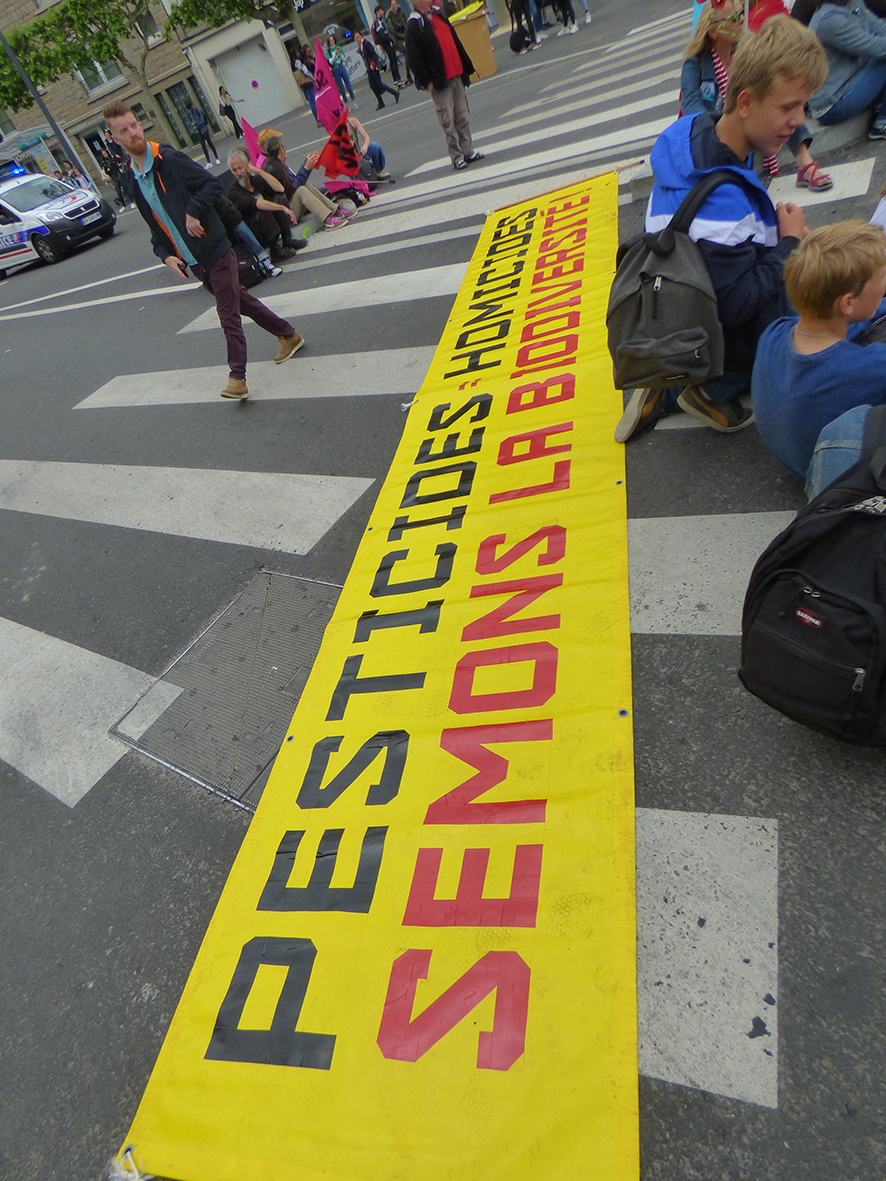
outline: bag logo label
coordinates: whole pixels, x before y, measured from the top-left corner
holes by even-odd
[[[819,615],[805,608],[799,607],[795,609],[795,616],[803,623],[808,626],[818,629],[824,627],[824,619]]]
[[[846,511],[861,511],[876,515],[882,515],[886,514],[886,497],[882,496],[874,496],[853,505],[846,506]]]

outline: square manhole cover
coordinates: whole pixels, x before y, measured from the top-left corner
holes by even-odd
[[[335,608],[341,587],[263,571],[110,731],[136,749],[229,798],[253,807],[255,792],[250,792],[277,754]],[[177,690],[174,701],[159,715],[149,709],[151,694],[165,694],[164,701]],[[139,719],[147,714],[158,719],[145,728]]]

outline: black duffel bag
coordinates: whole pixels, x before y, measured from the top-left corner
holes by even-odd
[[[788,717],[851,744],[886,746],[886,406],[877,406],[867,414],[861,460],[820,493],[770,545],[757,562],[750,579],[743,610],[740,679],[749,691]]]

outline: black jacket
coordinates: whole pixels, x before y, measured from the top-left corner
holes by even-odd
[[[168,145],[149,142],[148,147],[154,158],[152,169],[161,201],[171,221],[199,265],[208,270],[218,262],[231,248],[227,233],[215,207],[218,200],[223,194],[220,184],[207,170],[182,152]],[[162,261],[171,255],[179,258],[179,252],[171,238],[154,214],[131,170],[126,182],[140,213],[150,229],[153,252]],[[186,215],[198,218],[206,231],[205,237],[188,236],[185,224]]]
[[[431,83],[435,90],[444,90],[448,86],[442,50],[434,30],[430,14],[422,15],[414,11],[407,20],[405,46],[405,55],[417,89],[425,90]],[[447,18],[438,12],[434,13],[449,26],[463,66],[462,80],[465,86],[469,86],[469,77],[474,71],[474,66]]]
[[[724,328],[726,369],[730,372],[750,373],[755,359],[757,342],[763,331],[776,319],[794,314],[786,291],[783,274],[784,264],[799,242],[795,237],[782,237],[775,246],[763,246],[752,239],[752,232],[749,228],[746,241],[728,245],[700,238],[698,245],[703,256],[717,297],[719,317]],[[742,162],[716,135],[716,122],[711,115],[698,115],[691,126],[690,150],[693,163],[701,171],[711,171],[723,166],[742,167]],[[759,201],[750,190],[746,201],[755,203],[738,208],[739,215],[755,211]]]

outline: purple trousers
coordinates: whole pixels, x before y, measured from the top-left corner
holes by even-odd
[[[291,324],[277,316],[239,283],[237,256],[231,248],[208,272],[198,265],[189,268],[215,298],[219,320],[227,342],[227,357],[231,378],[246,379],[247,346],[240,316],[245,315],[268,332],[277,337],[291,337],[295,330]]]

